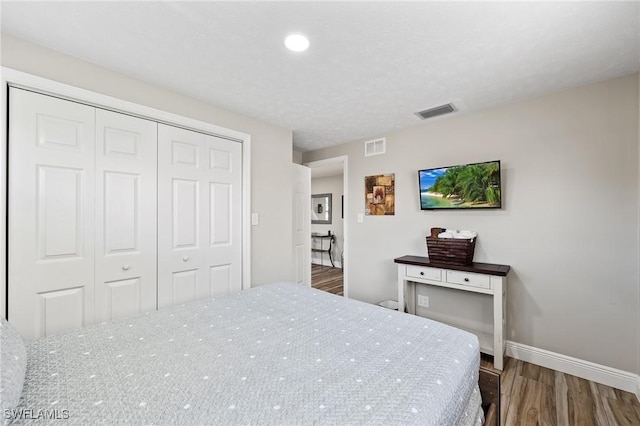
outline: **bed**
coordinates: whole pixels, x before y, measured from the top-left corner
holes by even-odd
[[[484,419],[478,385],[479,345],[475,335],[428,319],[397,312],[290,283],[274,283],[216,299],[208,299],[145,314],[132,319],[104,323],[26,343],[26,351],[21,352],[18,333],[2,320],[2,405],[5,423],[18,424],[270,424],[294,425],[323,424],[481,425]],[[24,384],[18,383],[21,369],[26,370]]]

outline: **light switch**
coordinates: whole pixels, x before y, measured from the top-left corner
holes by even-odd
[[[251,218],[251,222],[252,226],[256,226],[259,225],[259,214],[257,213],[252,213]]]
[[[363,223],[364,219],[364,214],[362,213],[358,213],[357,218],[357,222],[359,223]]]

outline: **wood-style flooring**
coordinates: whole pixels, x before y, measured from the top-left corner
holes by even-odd
[[[501,425],[508,426],[549,425],[564,426],[587,426],[594,425],[607,426],[640,425],[640,403],[634,394],[616,389],[563,373],[511,358],[506,358],[505,368],[501,375]],[[483,356],[482,367],[492,369],[492,358]]]
[[[340,268],[336,268],[314,264],[312,264],[312,287],[321,290],[329,292],[334,294],[343,295],[343,270]]]

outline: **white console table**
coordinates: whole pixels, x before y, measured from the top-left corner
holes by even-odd
[[[469,265],[458,265],[430,262],[427,257],[413,256],[404,256],[393,260],[398,266],[398,303],[400,312],[405,312],[405,291],[409,283],[418,283],[470,292],[485,294],[493,298],[493,333],[488,340],[480,333],[473,330],[466,330],[478,335],[480,343],[480,351],[494,356],[494,368],[503,370],[505,344],[506,324],[506,291],[507,275],[511,266],[482,263],[473,263]],[[408,308],[409,313],[415,313],[415,306]]]

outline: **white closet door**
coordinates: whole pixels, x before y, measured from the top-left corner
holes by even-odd
[[[61,331],[80,327],[94,322],[94,166],[95,108],[23,90],[11,88],[10,92],[9,161],[9,318],[25,339],[33,339]]]
[[[204,237],[206,257],[206,264],[209,272],[208,289],[206,296],[210,297],[232,293],[242,290],[242,144],[208,135],[206,139],[206,148],[205,159],[208,170],[204,181],[206,186],[207,204],[203,210],[207,218],[207,233]]]
[[[241,220],[242,170],[242,144],[195,132],[159,124],[158,173],[158,307],[164,307],[241,290],[242,276],[241,254],[242,250]]]
[[[128,317],[144,312],[156,309],[157,284],[156,280],[157,218],[157,123],[142,119],[97,108],[96,113],[96,197],[95,308],[96,322]]]

